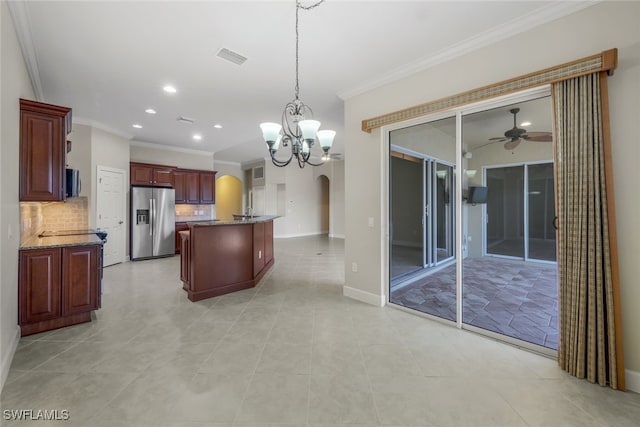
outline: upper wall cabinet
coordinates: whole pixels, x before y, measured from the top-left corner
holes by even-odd
[[[131,185],[140,185],[162,187],[174,187],[174,173],[175,167],[169,166],[142,163],[130,162],[130,181]]]
[[[215,204],[215,176],[216,172],[201,172],[200,175],[200,204]]]
[[[65,199],[66,173],[66,136],[71,130],[71,109],[69,108],[20,99],[20,142],[19,165],[19,201],[61,201]]]
[[[174,170],[175,196],[175,200],[176,204],[215,204],[215,172],[197,170],[179,169]]]

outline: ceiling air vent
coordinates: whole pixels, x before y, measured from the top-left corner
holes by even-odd
[[[221,48],[217,53],[217,56],[221,58],[231,62],[238,65],[242,65],[247,59],[247,58],[235,52],[225,48]]]
[[[194,124],[195,123],[195,119],[187,117],[182,116],[178,116],[176,120],[179,122],[190,124]]]

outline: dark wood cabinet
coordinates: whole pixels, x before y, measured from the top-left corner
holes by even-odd
[[[90,311],[94,310],[98,308],[99,288],[99,276],[101,272],[99,268],[100,256],[99,250],[96,251],[97,246],[79,246],[75,247],[62,248],[62,314],[65,315]]]
[[[19,318],[20,324],[34,323],[58,318],[61,314],[60,290],[61,259],[61,253],[59,248],[52,249],[40,249],[24,251],[20,251],[19,264]]]
[[[174,175],[175,200],[176,204],[215,204],[215,172],[185,169],[175,169]]]
[[[66,137],[71,129],[71,109],[64,107],[27,100],[20,98],[20,114],[19,197],[20,201],[60,201],[65,199],[66,191]]]
[[[256,222],[251,221],[217,225],[192,223],[188,233],[182,233],[180,262],[183,287],[187,292],[189,300],[196,301],[254,287],[274,264],[273,249],[273,219]]]
[[[91,312],[100,307],[101,245],[84,245],[65,247],[19,250],[19,322],[23,336],[84,322],[91,321]]]
[[[200,191],[200,204],[215,204],[215,176],[216,172],[201,172],[199,185]]]
[[[180,254],[182,249],[182,245],[181,238],[179,232],[182,231],[187,231],[189,228],[186,222],[176,222],[175,225],[175,252],[176,254]]]
[[[264,241],[265,243],[264,223],[254,223],[253,226],[253,275],[255,276],[263,269],[265,264],[264,253]]]
[[[174,187],[174,173],[175,167],[170,166],[142,163],[132,162],[130,164],[130,185],[140,185],[162,187]]]

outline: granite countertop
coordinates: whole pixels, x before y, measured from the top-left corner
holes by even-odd
[[[249,219],[239,220],[222,220],[206,221],[188,222],[189,225],[194,226],[213,226],[226,225],[245,224],[249,224],[266,222],[271,221],[279,217],[275,215],[263,215],[261,216],[257,216]]]
[[[71,246],[79,246],[101,244],[104,242],[95,234],[86,234],[84,235],[60,236],[43,237],[33,236],[22,241],[19,250],[37,249]]]

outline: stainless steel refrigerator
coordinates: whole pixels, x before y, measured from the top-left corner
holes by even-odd
[[[175,251],[175,189],[168,188],[131,187],[131,246],[130,259],[135,260],[174,255]]]

